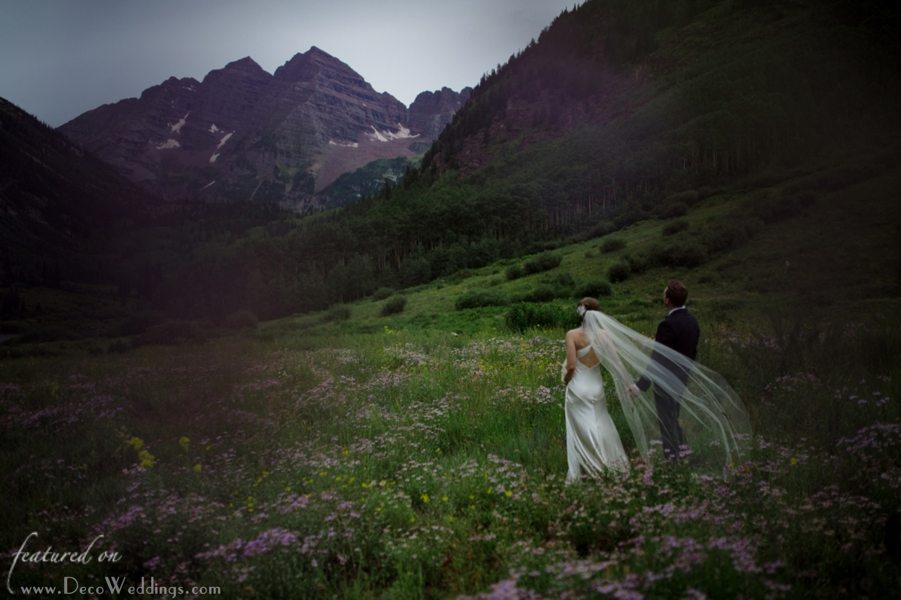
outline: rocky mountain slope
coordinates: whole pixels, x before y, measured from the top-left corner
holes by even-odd
[[[61,132],[122,171],[128,178],[167,198],[273,202],[301,211],[319,206],[318,192],[343,175],[380,159],[414,156],[423,153],[469,96],[469,88],[458,93],[446,88],[421,94],[409,108],[388,93],[378,93],[348,65],[314,46],[308,52],[298,54],[270,75],[248,56],[209,73],[203,80],[171,78],[144,91],[140,98],[127,99],[89,111],[60,127]]]

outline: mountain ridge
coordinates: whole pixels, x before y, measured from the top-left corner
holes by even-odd
[[[368,82],[348,65],[314,45],[306,52],[296,54],[270,74],[248,55],[209,72],[202,80],[171,77],[143,91],[139,98],[128,98],[90,110],[59,127],[59,131],[120,170],[129,179],[168,199],[243,200],[270,202],[302,212],[322,206],[316,194],[344,173],[352,172],[375,160],[415,156],[424,152],[453,114],[468,99],[469,87],[457,92],[446,88],[420,96],[408,107],[387,92],[377,93]]]

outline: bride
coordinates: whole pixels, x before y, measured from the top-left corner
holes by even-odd
[[[585,476],[596,478],[608,470],[622,472],[628,470],[629,462],[619,434],[607,409],[601,366],[611,373],[616,395],[639,453],[648,462],[661,452],[661,427],[652,390],[677,398],[681,409],[683,431],[690,447],[692,469],[726,475],[750,440],[750,428],[747,413],[739,398],[721,376],[687,357],[634,331],[602,312],[596,298],[583,298],[576,307],[583,324],[566,333],[566,360],[563,366],[563,380],[566,385],[565,411],[568,467],[566,482],[571,483]],[[649,383],[641,390],[635,383],[640,380]]]
[[[585,315],[600,310],[598,301],[593,298],[584,298],[578,305],[577,310],[583,322],[583,326],[566,333],[566,356],[564,382],[567,386],[565,398],[565,415],[568,469],[566,482],[571,483],[578,480],[584,475],[597,478],[607,469],[626,472],[629,463],[619,435],[606,406],[599,353],[595,352],[586,332]]]

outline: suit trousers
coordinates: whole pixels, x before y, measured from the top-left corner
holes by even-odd
[[[678,419],[680,407],[678,401],[666,394],[655,389],[655,401],[663,445],[664,457],[669,460],[679,459],[681,455],[681,448],[685,443],[684,435]]]

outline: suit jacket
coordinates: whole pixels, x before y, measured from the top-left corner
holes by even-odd
[[[687,309],[682,308],[673,312],[664,319],[658,326],[655,337],[656,341],[679,352],[692,360],[696,360],[700,331],[698,323],[694,316],[689,313]]]
[[[694,360],[696,359],[700,330],[697,320],[686,309],[682,308],[671,313],[659,325],[654,340]],[[653,353],[651,359],[658,362],[671,371],[684,383],[689,374],[658,353]],[[643,377],[636,382],[639,388],[644,391],[652,384],[647,378]]]

